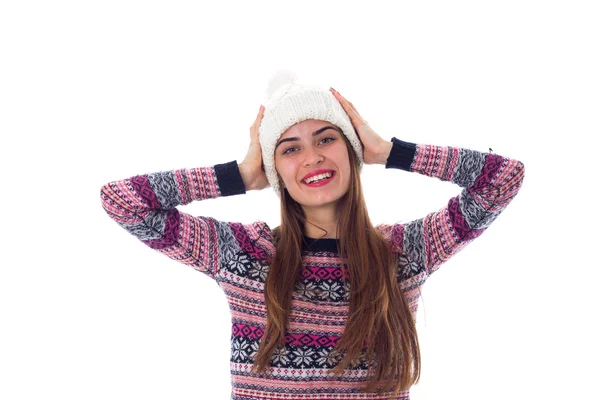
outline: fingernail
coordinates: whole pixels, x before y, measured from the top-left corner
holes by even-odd
[[[333,92],[338,93],[334,88],[330,87],[330,88]]]

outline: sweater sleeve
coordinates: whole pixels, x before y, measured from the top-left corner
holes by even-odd
[[[435,271],[445,262],[482,234],[490,225],[506,208],[521,188],[524,177],[524,164],[520,161],[495,154],[454,147],[419,144],[402,141],[394,137],[392,148],[385,167],[405,170],[451,182],[463,188],[460,194],[450,199],[444,207],[421,218],[407,223],[379,226],[395,251],[403,256],[407,262],[399,274],[403,279],[408,279],[423,272],[428,276]]]
[[[236,265],[241,269],[243,263],[249,264],[255,259],[264,259],[266,255],[262,249],[254,245],[264,231],[269,229],[266,223],[259,221],[245,225],[239,223],[219,221],[211,217],[196,217],[176,209],[177,205],[185,205],[195,200],[201,200],[247,193],[236,160],[228,163],[204,167],[166,171],[134,176],[130,178],[110,182],[102,186],[100,193],[102,206],[110,218],[146,245],[176,261],[188,265],[216,280],[222,268],[235,258],[242,259]]]

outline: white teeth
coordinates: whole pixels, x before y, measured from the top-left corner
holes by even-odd
[[[306,179],[305,181],[306,183],[310,183],[314,181],[322,179],[331,177],[334,174],[331,172],[326,173],[317,175],[316,175]]]

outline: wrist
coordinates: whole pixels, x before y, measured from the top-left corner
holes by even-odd
[[[238,166],[240,174],[244,183],[245,189],[247,191],[253,190],[252,186],[253,184],[252,179],[245,164],[241,163]]]
[[[384,141],[382,144],[378,153],[378,159],[377,163],[379,164],[386,165],[393,146],[393,142],[389,141]]]

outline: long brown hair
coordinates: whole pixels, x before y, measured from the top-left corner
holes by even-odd
[[[349,153],[351,174],[349,190],[338,202],[337,208],[340,257],[347,259],[350,284],[349,315],[343,332],[332,352],[345,355],[333,370],[335,376],[341,375],[347,366],[365,358],[361,352],[367,347],[366,360],[372,360],[376,366],[375,377],[361,390],[372,393],[376,386],[385,381],[382,391],[393,389],[395,395],[418,382],[420,374],[420,351],[415,323],[407,301],[400,291],[397,279],[398,261],[384,239],[372,225],[366,209],[359,173],[359,161],[346,136],[342,135]],[[277,347],[285,345],[284,330],[287,325],[291,310],[292,292],[302,264],[301,247],[306,219],[300,204],[293,200],[286,189],[282,187],[281,202],[281,224],[272,231],[277,244],[277,249],[266,279],[264,293],[267,310],[267,324],[255,358],[252,372],[261,373],[266,370]],[[369,363],[367,374],[372,370]]]

